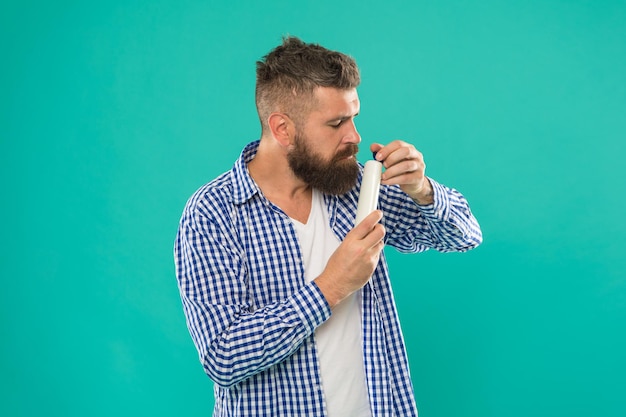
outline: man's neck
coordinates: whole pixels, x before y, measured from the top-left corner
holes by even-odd
[[[248,172],[268,200],[280,208],[290,217],[302,223],[306,223],[311,209],[312,195],[311,187],[295,176],[289,166],[286,156],[281,149],[264,144],[262,140],[255,156],[248,164]]]

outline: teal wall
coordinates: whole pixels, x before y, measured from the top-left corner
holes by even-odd
[[[203,372],[186,328],[174,276],[172,245],[183,204],[196,188],[230,167],[244,144],[260,136],[253,98],[255,61],[280,42],[286,32],[354,55],[362,69],[360,131],[365,143],[403,138],[424,152],[430,176],[465,193],[484,230],[485,243],[472,253],[403,255],[387,250],[422,417],[626,416],[626,184],[623,159],[626,152],[626,3],[622,1],[326,1],[67,1],[45,2],[30,0],[4,2],[0,8],[0,117],[2,214],[0,318],[1,416],[208,416],[212,407],[212,385]]]

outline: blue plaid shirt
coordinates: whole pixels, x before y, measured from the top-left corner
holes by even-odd
[[[274,417],[325,416],[325,407],[314,334],[316,328],[331,316],[331,310],[315,282],[306,283],[301,252],[292,222],[286,214],[264,197],[248,173],[247,164],[256,154],[259,142],[253,142],[246,147],[232,169],[201,188],[190,198],[183,212],[174,247],[177,279],[188,326],[206,373],[214,382],[215,405],[214,416],[270,416]],[[363,351],[367,387],[373,416],[417,416],[417,412],[404,342],[389,279],[384,252],[373,276],[361,290]],[[396,186],[381,186],[379,205],[384,214],[382,222],[386,230],[385,243],[402,252],[419,252],[431,248],[441,251],[465,251],[477,246],[482,240],[480,229],[465,200],[460,194],[431,180],[435,193],[435,204],[420,207]],[[330,217],[330,226],[340,241],[353,228],[359,186],[340,196],[323,195]]]

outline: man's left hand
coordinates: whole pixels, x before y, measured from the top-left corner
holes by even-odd
[[[395,140],[386,145],[375,143],[370,146],[370,150],[376,153],[376,160],[382,162],[385,169],[382,175],[382,179],[381,184],[388,185],[396,184],[415,201],[421,205],[425,205],[432,204],[434,194],[432,186],[425,174],[425,170],[426,166],[422,154],[412,145],[400,140]]]

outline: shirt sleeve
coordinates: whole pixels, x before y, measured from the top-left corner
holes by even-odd
[[[434,203],[427,205],[419,205],[396,186],[387,187],[381,190],[381,207],[384,213],[383,221],[388,233],[386,239],[387,243],[395,247],[402,252],[420,252],[432,248],[441,252],[463,252],[476,247],[482,242],[482,233],[478,222],[472,213],[466,200],[458,191],[440,184],[432,179],[428,178],[433,187],[434,195]]]
[[[330,316],[330,309],[323,295],[315,283],[307,284],[281,301],[253,310],[248,300],[246,287],[247,271],[242,255],[233,243],[232,231],[197,210],[187,209],[183,215],[177,235],[174,250],[177,278],[187,324],[201,361],[208,376],[218,385],[227,388],[283,360],[293,354],[313,331]]]

